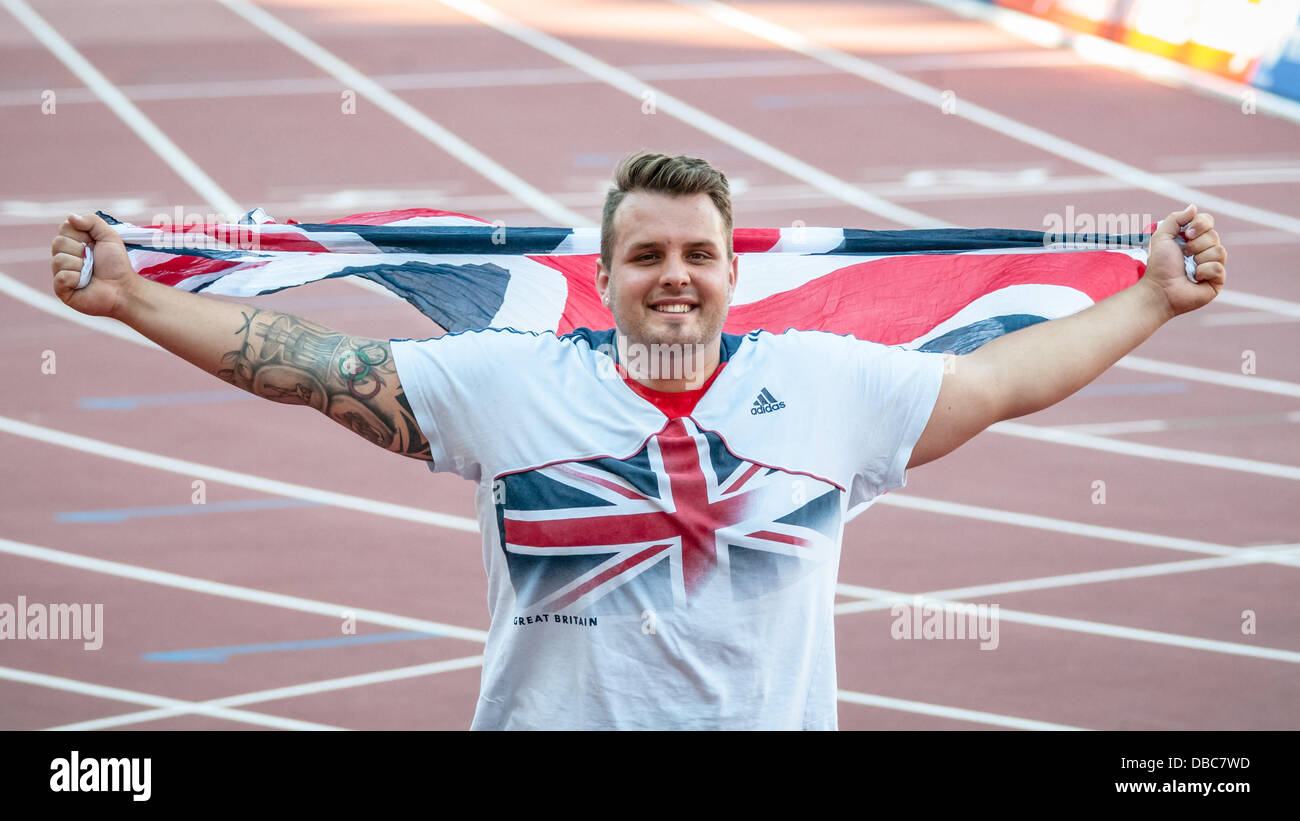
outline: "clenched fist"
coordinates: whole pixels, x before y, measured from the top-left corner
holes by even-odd
[[[56,295],[67,305],[82,313],[99,316],[115,316],[127,293],[140,278],[131,266],[127,252],[120,235],[99,216],[72,214],[62,224],[52,246],[53,287]],[[94,253],[93,277],[85,288],[77,289],[85,256],[83,244],[89,245]]]
[[[1156,288],[1167,300],[1172,316],[1201,307],[1215,298],[1225,283],[1227,254],[1214,227],[1214,217],[1209,214],[1198,214],[1195,205],[1189,205],[1185,210],[1172,213],[1160,223],[1149,242],[1147,268],[1143,280]],[[1189,281],[1184,268],[1184,256],[1192,256],[1195,263],[1195,282]],[[1181,234],[1185,243],[1180,247],[1175,239]]]

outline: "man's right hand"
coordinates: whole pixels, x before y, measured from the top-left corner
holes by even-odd
[[[131,266],[127,252],[120,235],[99,216],[71,214],[61,225],[58,236],[53,240],[51,264],[55,294],[66,304],[81,313],[99,316],[115,316],[118,308],[124,301],[124,295],[140,277]],[[83,243],[90,245],[94,253],[93,277],[85,288],[76,290],[84,260]]]

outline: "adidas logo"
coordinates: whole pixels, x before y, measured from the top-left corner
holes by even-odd
[[[786,407],[785,403],[777,401],[767,389],[763,388],[758,395],[751,408],[751,414],[756,415],[773,412],[777,411]]]

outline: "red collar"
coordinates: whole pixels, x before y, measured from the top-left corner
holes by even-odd
[[[707,381],[700,388],[679,392],[667,392],[651,389],[630,378],[622,365],[617,365],[618,372],[628,386],[639,396],[652,404],[670,419],[690,416],[697,404],[722,371],[727,362],[721,362]]]

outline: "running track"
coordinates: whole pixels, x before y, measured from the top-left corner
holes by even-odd
[[[1295,356],[1300,302],[1293,252],[1300,229],[1300,131],[1296,122],[1037,46],[933,4],[896,2],[555,2],[429,3],[0,0],[0,180],[0,355],[8,388],[0,397],[0,601],[103,603],[104,647],[90,652],[73,640],[0,643],[0,728],[256,729],[261,728],[465,729],[477,695],[486,592],[469,485],[376,449],[306,410],[254,401],[183,362],[51,305],[47,246],[66,212],[99,208],[137,223],[160,213],[216,213],[262,206],[277,219],[315,220],[376,208],[432,206],[523,225],[596,222],[607,174],[626,150],[647,147],[708,157],[736,182],[736,224],[893,228],[933,224],[1042,228],[1046,214],[1165,214],[1191,199],[1213,214],[1231,255],[1229,291],[1207,309],[1178,319],[1077,397],[979,438],[927,468],[847,527],[837,622],[842,729],[1300,729],[1300,360]],[[357,334],[404,339],[435,334],[404,302],[333,281],[256,300]],[[975,641],[893,641],[890,597],[920,595],[1000,606],[999,648],[982,652]],[[355,614],[357,637],[341,641],[343,611]],[[191,504],[195,480],[206,482],[206,505]],[[1243,611],[1254,611],[1256,632],[1243,632]]]

